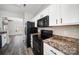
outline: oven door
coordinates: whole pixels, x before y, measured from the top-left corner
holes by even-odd
[[[43,44],[42,40],[39,40],[37,35],[34,35],[33,38],[33,53],[36,55],[43,55]]]

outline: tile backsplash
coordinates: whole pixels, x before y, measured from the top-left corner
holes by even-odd
[[[58,35],[69,37],[75,38],[79,39],[79,25],[74,26],[76,25],[72,26],[62,26],[50,27],[43,28],[39,28],[38,32],[40,32],[40,30],[43,30],[41,29],[46,30],[53,30],[53,34]]]

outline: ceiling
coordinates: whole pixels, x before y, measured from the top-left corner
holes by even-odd
[[[12,13],[21,14],[25,13],[28,14],[33,15],[33,17],[36,15],[48,6],[50,4],[26,4],[25,8],[23,5],[24,4],[0,4],[0,11],[7,11],[11,13],[12,11]]]

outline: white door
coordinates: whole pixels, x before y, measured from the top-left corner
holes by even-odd
[[[9,30],[8,28],[9,32],[9,35],[15,35],[20,34],[24,34],[23,26],[23,22],[21,21],[10,21],[9,24]]]

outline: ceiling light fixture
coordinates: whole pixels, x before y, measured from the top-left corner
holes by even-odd
[[[17,7],[22,8],[26,7],[26,4],[16,4]]]

